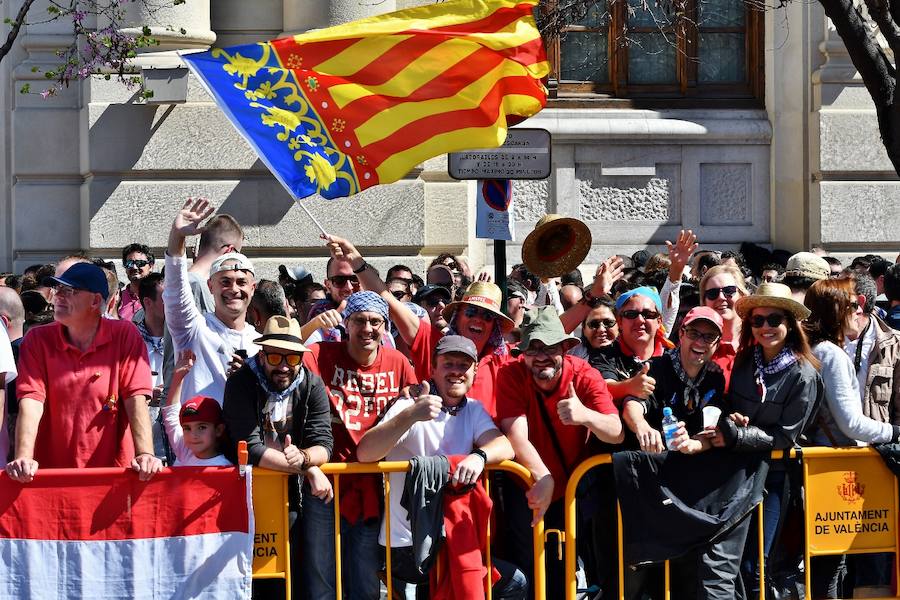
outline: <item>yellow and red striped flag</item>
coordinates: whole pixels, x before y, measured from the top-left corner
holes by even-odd
[[[374,185],[397,181],[423,160],[448,152],[502,145],[509,126],[539,112],[546,103],[546,89],[541,81],[550,73],[544,47],[532,13],[539,0],[457,0],[390,13],[322,30],[262,43],[184,55],[186,62],[277,178],[297,199],[316,193],[328,198],[352,195]]]

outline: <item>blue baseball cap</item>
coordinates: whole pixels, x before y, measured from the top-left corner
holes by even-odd
[[[59,285],[63,285],[78,289],[100,294],[104,300],[108,299],[109,293],[109,289],[106,276],[101,268],[89,263],[77,263],[68,268],[60,277],[46,277],[43,283],[48,286]]]

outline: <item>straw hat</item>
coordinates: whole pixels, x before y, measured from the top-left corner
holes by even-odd
[[[265,326],[262,337],[253,340],[254,344],[276,348],[296,352],[304,352],[310,350],[302,344],[300,325],[293,319],[283,316],[276,315],[269,318]]]
[[[754,294],[739,298],[735,304],[735,310],[742,319],[746,319],[753,309],[759,307],[768,307],[781,309],[792,314],[799,321],[805,320],[811,314],[809,309],[802,304],[793,299],[790,288],[782,283],[761,283]]]
[[[442,311],[442,316],[448,321],[461,305],[468,304],[486,309],[499,317],[499,323],[503,332],[507,333],[515,327],[514,322],[501,311],[502,291],[495,283],[476,281],[469,285],[465,292],[461,301],[453,302],[446,306]]]
[[[589,229],[582,221],[557,214],[547,214],[539,220],[534,229],[525,239],[522,246],[522,260],[531,272],[541,277],[556,277],[570,272],[581,264],[591,247],[592,237]]]

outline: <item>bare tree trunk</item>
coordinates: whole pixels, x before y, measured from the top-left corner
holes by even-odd
[[[0,61],[2,61],[11,49],[25,21],[27,14],[35,0],[25,0],[19,10],[15,18],[12,22],[12,28],[7,37],[6,41],[0,49]]]
[[[896,70],[877,41],[868,21],[851,0],[819,0],[826,14],[831,20],[844,43],[854,66],[860,74],[875,105],[879,129],[886,152],[896,172],[900,175],[900,97],[897,91]],[[900,56],[900,31],[887,10],[880,11],[881,4],[874,4],[887,0],[873,0],[867,3],[872,17],[894,51],[895,56]]]

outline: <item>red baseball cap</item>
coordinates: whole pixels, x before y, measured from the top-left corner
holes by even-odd
[[[683,327],[697,320],[706,320],[711,322],[719,331],[721,333],[724,325],[723,320],[719,313],[710,307],[704,306],[700,306],[692,309],[685,315],[681,325]]]
[[[195,422],[206,422],[216,424],[222,423],[222,410],[219,404],[214,398],[201,396],[198,395],[188,400],[182,407],[179,414],[180,424]]]

